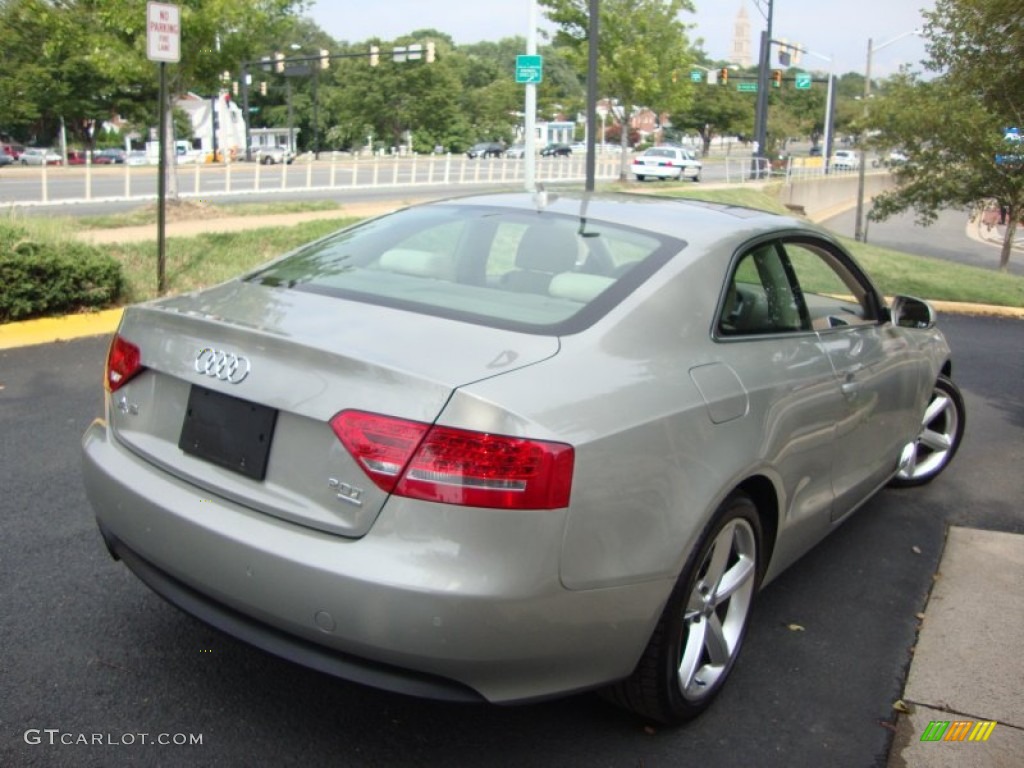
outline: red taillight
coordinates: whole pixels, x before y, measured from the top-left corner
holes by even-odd
[[[358,411],[344,411],[331,420],[331,428],[368,475],[382,490],[402,496],[458,505],[512,509],[555,509],[569,505],[575,451],[570,445],[436,426]]]
[[[142,370],[141,359],[141,353],[140,348],[116,334],[109,348],[104,382],[108,392],[114,392]]]

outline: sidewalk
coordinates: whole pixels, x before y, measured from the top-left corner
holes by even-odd
[[[1024,675],[1024,655],[1021,650],[1024,633],[1024,536],[952,526],[949,531],[933,589],[927,605],[902,700],[910,711],[898,717],[896,735],[888,758],[888,768],[1015,768],[1024,762],[1024,697],[1020,694]],[[969,739],[979,723],[997,722],[985,742]],[[921,740],[927,729],[930,740]],[[929,725],[937,721],[949,727]]]

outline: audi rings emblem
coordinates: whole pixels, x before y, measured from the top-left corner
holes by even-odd
[[[221,381],[237,384],[244,380],[251,370],[250,362],[246,357],[223,351],[210,348],[204,348],[197,354],[194,365],[196,372]]]

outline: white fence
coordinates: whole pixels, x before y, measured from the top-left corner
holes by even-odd
[[[339,153],[321,153],[320,160],[304,154],[291,164],[264,165],[252,162],[179,164],[171,170],[175,177],[171,185],[181,197],[204,198],[266,193],[329,191],[427,186],[514,185],[524,182],[525,160],[517,158],[489,158],[471,159],[461,155],[389,156],[362,157]],[[157,194],[157,167],[152,165],[4,167],[0,171],[5,183],[0,184],[0,205],[34,205],[155,199]],[[569,183],[585,181],[585,154],[566,157],[537,158],[535,173],[536,182]],[[621,154],[597,154],[594,178],[612,181],[620,176]]]
[[[319,160],[305,154],[291,164],[263,165],[251,162],[182,164],[174,167],[172,188],[182,197],[203,199],[244,195],[372,190],[384,188],[447,187],[454,189],[478,185],[515,187],[524,183],[525,161],[520,158],[487,158],[471,159],[461,155],[389,156],[362,157],[339,153],[322,153]],[[149,165],[88,165],[84,166],[0,167],[0,206],[29,206],[95,202],[156,200],[157,193],[157,167]],[[788,160],[770,167],[766,160],[739,154],[706,158],[702,175],[703,181],[736,184],[773,178],[788,181],[826,176],[824,166],[816,158]],[[586,155],[577,154],[567,157],[538,157],[535,168],[535,182],[578,184],[585,182]],[[595,179],[606,182],[620,179],[623,158],[620,153],[598,153],[595,162]],[[832,172],[827,175],[851,175],[857,171]]]

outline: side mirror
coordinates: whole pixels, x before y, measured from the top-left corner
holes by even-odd
[[[902,327],[926,330],[936,326],[936,314],[933,308],[926,301],[908,296],[896,296],[889,310],[890,319],[893,324]]]

